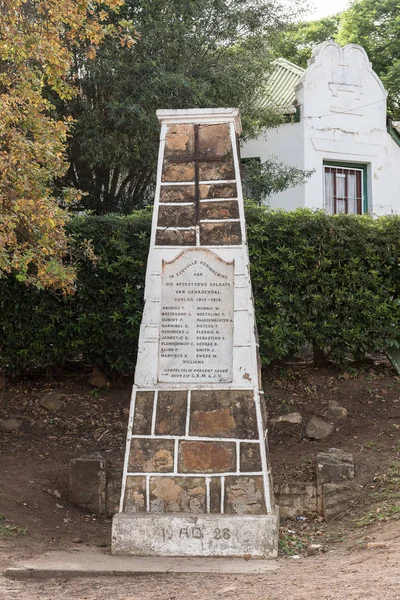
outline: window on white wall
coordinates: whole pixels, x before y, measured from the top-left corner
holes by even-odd
[[[364,187],[364,168],[352,168],[336,166],[330,166],[324,165],[324,184],[325,206],[327,212],[331,214],[362,214],[365,212],[364,207],[365,192]]]

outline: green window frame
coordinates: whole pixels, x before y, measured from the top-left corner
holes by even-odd
[[[356,169],[362,171],[362,200],[363,198],[362,207],[362,214],[368,214],[369,210],[368,199],[368,185],[367,164],[333,161],[323,160],[323,167],[327,166],[328,167],[348,169]],[[325,168],[323,171],[325,172]]]

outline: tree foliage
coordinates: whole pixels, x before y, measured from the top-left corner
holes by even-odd
[[[252,134],[261,126],[276,124],[280,118],[258,101],[258,92],[268,79],[272,55],[271,48],[277,31],[288,22],[289,16],[276,0],[143,0],[126,0],[119,16],[135,24],[140,36],[133,48],[122,47],[109,37],[103,44],[94,61],[88,63],[84,55],[76,50],[74,73],[79,91],[76,97],[59,109],[64,116],[70,116],[77,120],[69,147],[71,164],[66,181],[87,194],[77,206],[101,213],[116,211],[129,212],[151,197],[158,147],[159,131],[156,110],[230,106],[239,107],[246,135]]]
[[[51,102],[42,94],[46,85],[60,98],[67,99],[72,97],[74,91],[68,80],[72,57],[71,48],[77,44],[84,45],[87,56],[93,56],[96,48],[104,36],[104,26],[102,22],[107,15],[95,12],[92,7],[102,5],[114,10],[123,0],[105,0],[101,2],[86,0],[0,0],[0,277],[15,272],[20,280],[34,285],[71,290],[75,270],[62,262],[68,245],[65,231],[66,213],[58,204],[53,194],[52,181],[66,172],[65,146],[69,129],[69,120],[56,118]]]

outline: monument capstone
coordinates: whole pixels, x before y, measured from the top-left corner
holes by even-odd
[[[234,109],[195,109],[182,111],[158,111],[161,128],[158,169],[152,232],[146,277],[145,300],[129,420],[120,509],[113,519],[112,550],[114,554],[165,556],[242,556],[246,554],[261,558],[277,556],[278,516],[273,497],[266,437],[266,421],[262,396],[257,339],[250,276],[241,181],[238,138],[241,128],[238,111]]]

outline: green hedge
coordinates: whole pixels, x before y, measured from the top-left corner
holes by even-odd
[[[322,349],[339,363],[349,351],[356,357],[397,344],[400,321],[400,268],[400,217],[386,217],[374,219],[369,217],[333,216],[302,210],[291,212],[270,211],[249,203],[246,207],[252,276],[262,357],[265,362],[292,354],[307,341]],[[72,358],[96,364],[120,373],[128,373],[134,370],[143,299],[145,271],[151,224],[151,211],[139,211],[131,216],[79,217],[73,219],[70,227],[77,249],[82,240],[91,239],[98,259],[95,264],[83,257],[77,260],[78,275],[76,296],[65,298],[47,292],[29,289],[11,278],[0,280],[0,368],[12,372],[58,364]]]

